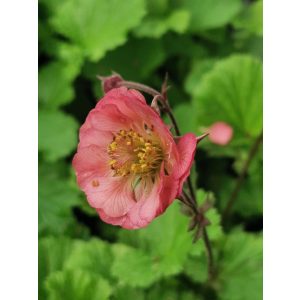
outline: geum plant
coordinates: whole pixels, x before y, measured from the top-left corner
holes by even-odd
[[[211,207],[211,202],[208,198],[202,207],[198,207],[194,190],[190,177],[190,171],[193,163],[197,145],[208,133],[196,137],[193,133],[188,133],[182,136],[169,103],[167,95],[167,80],[163,83],[161,92],[142,84],[123,80],[120,75],[115,74],[109,77],[100,77],[105,95],[89,113],[85,122],[80,129],[78,149],[73,161],[73,166],[76,172],[78,185],[85,193],[90,206],[96,209],[101,219],[105,222],[128,229],[138,229],[146,226],[155,218],[162,214],[175,199],[179,200],[185,205],[187,213],[191,218],[189,230],[194,230],[194,242],[203,237],[208,259],[208,270],[209,278],[213,277],[213,260],[211,246],[206,228],[210,221],[205,218],[205,212]],[[175,135],[171,131],[169,126],[164,123],[161,117],[163,111],[170,118]],[[144,92],[151,95],[153,99],[150,106],[146,103],[145,97],[139,92]]]

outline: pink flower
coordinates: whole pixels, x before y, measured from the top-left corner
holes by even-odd
[[[192,134],[186,134],[175,143],[170,131],[159,116],[146,102],[143,96],[137,91],[122,87],[113,89],[107,93],[88,115],[80,130],[80,140],[76,154],[73,160],[73,166],[76,172],[78,184],[86,194],[89,204],[96,209],[101,219],[108,223],[130,229],[141,228],[150,223],[154,218],[163,213],[166,209],[181,192],[183,183],[189,174],[194,157],[196,146],[196,137]]]
[[[220,145],[224,145],[228,144],[231,140],[233,135],[233,130],[231,126],[226,123],[222,122],[215,122],[209,129],[209,135],[208,137],[210,141],[216,144]]]

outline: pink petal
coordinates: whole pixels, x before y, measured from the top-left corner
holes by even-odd
[[[96,108],[100,108],[104,105],[111,104],[115,105],[124,113],[126,112],[123,110],[124,106],[124,101],[126,100],[130,101],[134,103],[138,101],[144,104],[146,104],[146,100],[140,92],[136,90],[129,90],[125,87],[121,87],[119,88],[115,88],[106,93],[104,97],[97,102]]]
[[[121,217],[112,217],[104,212],[103,210],[97,209],[98,214],[103,221],[114,225],[118,225],[126,229],[137,229],[145,227],[156,217],[164,212],[169,205],[175,200],[178,187],[178,181],[174,180],[171,176],[164,176],[161,181],[161,184],[157,184],[153,186],[151,191],[147,196],[145,193],[144,195],[141,188],[141,197],[133,207],[130,210],[127,214]]]
[[[125,130],[130,128],[130,124],[132,123],[132,120],[120,112],[116,105],[114,105],[108,104],[97,109],[93,109],[89,114],[86,121],[88,123],[94,128],[103,131],[116,132],[123,129]]]
[[[176,177],[179,178],[179,184],[178,195],[182,194],[181,193],[183,184],[187,177],[189,176],[190,172],[194,159],[197,143],[196,137],[193,133],[188,133],[178,140],[177,147],[179,155],[179,161],[178,168],[176,172]]]
[[[121,225],[123,225],[127,218],[127,215],[126,215],[119,217],[112,217],[106,214],[103,210],[99,209],[97,209],[99,216],[104,222],[114,225],[118,225],[124,227]],[[130,229],[129,227],[128,229]]]
[[[133,193],[130,180],[126,178],[120,177],[112,177],[108,176],[104,177],[97,176],[94,172],[90,177],[86,178],[85,182],[83,185],[83,189],[87,196],[88,201],[91,206],[95,208],[100,209],[107,215],[111,217],[120,217],[124,215],[129,211],[132,206],[136,204]]]
[[[86,128],[81,128],[80,131],[79,136],[80,142],[78,146],[80,148],[86,147],[91,145],[95,145],[99,147],[99,149],[100,149],[106,152],[107,150],[108,145],[112,142],[113,138],[113,134],[109,132],[105,131],[101,131],[93,128],[84,129]]]
[[[164,175],[164,165],[162,165],[161,170],[159,175],[153,183],[151,179],[146,180],[142,181],[135,191],[137,202],[128,213],[125,221],[121,226],[125,228],[134,229],[144,227],[148,225],[153,219],[164,212],[165,210],[173,201],[175,199],[178,188],[178,180],[175,180],[173,177]]]
[[[92,171],[96,170],[101,173],[105,174],[110,168],[108,162],[109,158],[107,154],[106,153],[102,151],[102,149],[95,145],[90,145],[90,146],[78,149],[78,151],[74,157],[72,163],[73,166],[76,171],[77,174],[81,172]]]

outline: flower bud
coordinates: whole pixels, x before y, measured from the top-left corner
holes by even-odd
[[[120,86],[117,84],[123,81],[123,78],[118,74],[112,74],[114,75],[104,77],[102,76],[98,76],[98,79],[102,80],[101,81],[102,88],[105,94],[111,90]]]
[[[218,145],[222,145],[222,146],[226,145],[231,141],[233,134],[233,130],[231,126],[224,122],[217,122],[213,124],[212,124],[209,129],[209,135],[208,137],[211,142],[216,144]]]

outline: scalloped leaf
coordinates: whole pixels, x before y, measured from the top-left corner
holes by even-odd
[[[187,256],[192,246],[192,235],[187,231],[189,219],[180,212],[178,203],[173,203],[163,215],[156,219],[146,228],[136,231],[120,231],[120,240],[130,245],[139,249],[148,255],[151,259],[152,264],[148,266],[149,272],[153,272],[151,270],[155,269],[155,274],[159,279],[163,276],[169,276],[177,274],[183,270],[183,266],[187,258]]]
[[[59,271],[51,274],[46,281],[46,287],[49,300],[62,300],[60,299],[69,300],[107,300],[111,294],[112,288],[106,280],[99,276],[80,270],[65,270],[63,271]]]
[[[234,127],[234,137],[255,137],[259,135],[262,129],[262,62],[255,58],[247,55],[234,55],[217,62],[212,69],[203,76],[199,87],[193,95],[193,101],[199,113],[198,115],[199,125],[204,126],[209,126],[217,121],[224,121]]]
[[[80,47],[85,55],[92,61],[96,61],[104,56],[107,51],[111,50],[125,42],[129,31],[139,24],[142,18],[145,14],[145,0],[129,0],[125,1],[119,0],[67,0],[57,8],[51,22],[56,31],[68,38],[76,45]]]
[[[74,270],[78,269],[92,273],[100,275],[104,278],[109,279],[111,278],[110,271],[112,263],[113,257],[111,246],[106,242],[99,239],[94,238],[88,241],[82,241],[78,240],[74,241],[73,251],[70,255],[66,260],[65,264],[65,268]]]
[[[225,300],[251,300],[255,299],[259,300],[262,299],[262,236],[247,233],[237,230],[230,233],[230,235],[224,239],[223,246],[221,250],[218,264],[219,268],[218,273],[219,295],[220,299]]]
[[[262,36],[263,32],[263,1],[257,1],[252,3],[243,10],[242,12],[233,22],[234,27],[238,29],[242,29],[259,36]]]
[[[171,31],[181,34],[187,30],[189,24],[190,16],[189,12],[185,10],[174,10],[167,16],[162,17],[152,16],[151,15],[145,18],[139,27],[134,30],[134,34],[138,37],[143,37],[158,38],[164,35],[166,32]]]
[[[60,111],[40,110],[38,119],[39,123],[38,148],[43,154],[46,159],[51,162],[55,161],[68,155],[76,148],[77,144],[77,131],[79,126],[76,120],[70,115],[64,113]]]
[[[241,11],[242,7],[242,0],[180,0],[178,2],[180,8],[188,10],[190,12],[191,16],[190,30],[196,33],[207,29],[211,29],[220,27],[228,23]]]
[[[62,270],[64,267],[65,259],[69,256],[72,251],[73,244],[71,240],[67,238],[63,237],[56,238],[52,237],[48,237],[46,238],[39,239],[38,244],[38,293],[40,299],[46,299],[45,280],[51,273]]]
[[[72,208],[80,203],[79,190],[71,185],[68,177],[62,176],[58,173],[60,170],[53,168],[56,166],[46,165],[44,164],[39,166],[39,184],[38,195],[39,205],[38,210],[39,234],[51,233],[56,235],[79,229],[80,225],[76,223],[72,212]]]
[[[121,244],[114,244],[112,247],[114,255],[114,259],[111,271],[113,276],[116,277],[121,284],[125,284],[129,286],[136,287],[147,287],[153,284],[157,280],[159,279],[159,275],[157,272],[157,265],[152,259],[149,255],[141,250],[137,249]]]

